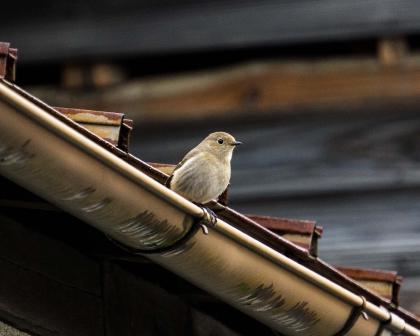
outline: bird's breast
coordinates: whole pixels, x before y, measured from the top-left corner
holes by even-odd
[[[172,189],[188,199],[195,202],[202,203],[206,203],[213,199],[217,198],[226,188],[229,183],[231,172],[230,162],[222,161],[208,155],[201,154],[187,160],[184,164],[175,171],[171,183],[171,189]]]

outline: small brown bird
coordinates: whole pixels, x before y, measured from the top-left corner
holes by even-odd
[[[228,185],[231,177],[231,160],[234,148],[242,142],[236,141],[233,136],[225,132],[214,132],[207,136],[203,141],[190,151],[186,155],[176,167],[166,184],[171,189],[194,203],[205,204],[221,195]]]

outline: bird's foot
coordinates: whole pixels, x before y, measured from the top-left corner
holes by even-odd
[[[207,235],[209,232],[208,227],[212,228],[216,226],[217,222],[217,216],[214,212],[214,211],[206,207],[202,206],[199,206],[202,208],[203,212],[203,217],[200,222],[200,225],[204,234]]]

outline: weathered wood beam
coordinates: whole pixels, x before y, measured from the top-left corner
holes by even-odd
[[[128,116],[141,122],[156,121],[177,121],[212,118],[232,118],[258,114],[259,116],[314,111],[365,111],[373,107],[381,108],[389,110],[390,105],[397,104],[405,106],[420,102],[420,56],[405,57],[398,67],[383,66],[393,58],[385,51],[382,63],[375,58],[367,59],[345,59],[301,62],[270,62],[247,64],[213,71],[179,75],[172,77],[133,81],[99,92],[72,92],[67,89],[35,88],[31,91],[53,105],[72,105],[76,100],[79,107],[112,110],[127,114]]]

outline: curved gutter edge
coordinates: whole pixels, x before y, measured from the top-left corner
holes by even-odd
[[[139,171],[129,164],[92,141],[87,140],[84,136],[60,121],[4,85],[0,85],[0,94],[9,105],[13,106],[28,117],[71,144],[77,147],[96,159],[98,159],[109,169],[115,170],[127,178],[137,183],[157,196],[193,217],[200,218],[204,216],[202,209],[194,205]],[[369,302],[365,302],[363,298],[351,292],[303,266],[295,262],[252,237],[237,229],[222,220],[218,219],[215,230],[235,241],[240,245],[273,262],[278,266],[288,270],[341,300],[355,307],[363,306],[365,312],[382,323],[387,323],[386,328],[408,335],[420,335],[419,331],[394,314]]]

